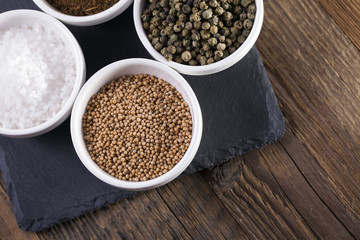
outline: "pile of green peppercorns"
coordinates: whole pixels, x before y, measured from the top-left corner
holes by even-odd
[[[210,64],[222,60],[237,50],[246,39],[250,32],[255,18],[256,8],[254,0],[147,0],[145,8],[141,16],[142,24],[153,47],[163,55],[166,60],[184,64],[188,64],[193,66]]]

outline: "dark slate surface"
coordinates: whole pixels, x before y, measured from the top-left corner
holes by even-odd
[[[0,167],[5,181],[6,187],[19,227],[28,231],[38,231],[57,223],[67,220],[134,194],[133,192],[122,191],[103,183],[88,172],[77,157],[70,139],[69,119],[56,129],[45,135],[28,139],[15,139],[0,137]],[[208,76],[200,77],[184,76],[193,88],[202,108],[204,123],[203,138],[196,157],[184,174],[190,174],[205,168],[222,163],[229,159],[278,140],[284,134],[284,120],[257,50],[254,47],[242,61],[225,71]],[[83,49],[87,64],[87,77],[91,75],[101,68],[110,63],[124,58],[137,57],[151,58],[141,44],[136,34],[132,19],[132,6],[121,15],[108,23],[92,27],[69,27],[76,37]],[[2,0],[0,6],[0,12],[15,9],[26,8],[37,9],[32,1],[14,0]]]

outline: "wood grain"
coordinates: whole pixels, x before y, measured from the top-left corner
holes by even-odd
[[[67,222],[42,231],[37,234],[41,239],[120,239],[118,238],[127,239],[191,239],[186,230],[172,213],[155,190],[151,190],[141,194],[133,198],[123,200],[105,208]]]
[[[25,232],[18,228],[10,203],[9,198],[4,189],[2,180],[1,171],[0,173],[0,227],[0,239],[9,240],[16,240],[20,239],[25,240],[39,240],[38,236],[34,233],[29,233]]]
[[[246,239],[243,229],[237,223],[211,189],[205,180],[198,174],[182,178],[167,185],[157,190],[168,206],[194,239]],[[218,224],[220,223],[227,223],[225,224]]]
[[[36,234],[24,232],[17,227],[8,198],[0,180],[0,239],[189,239],[360,239],[360,76],[359,27],[360,1],[308,0],[280,1],[265,1],[265,21],[257,45],[286,120],[287,127],[285,137],[279,142],[230,161],[222,166],[180,179],[156,190],[149,191],[45,230]]]
[[[350,232],[353,236],[360,237],[360,193],[359,189],[360,177],[359,151],[360,133],[359,98],[360,82],[360,54],[358,50],[346,37],[320,5],[313,1],[305,0],[296,2],[280,1],[265,2],[265,8],[269,14],[282,15],[282,21],[276,21],[272,18],[268,17],[257,45],[259,49],[287,120],[287,124],[295,140],[303,144],[309,153],[307,158],[297,152],[297,148],[286,149],[311,187],[315,190],[320,198]],[[284,141],[285,148],[289,147]]]
[[[359,15],[360,9],[360,2],[355,0],[345,0],[341,1],[331,0],[318,0],[324,9],[330,14],[332,18],[340,27],[357,48],[360,50],[360,13]]]

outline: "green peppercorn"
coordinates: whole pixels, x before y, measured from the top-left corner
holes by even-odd
[[[247,13],[255,13],[256,12],[256,8],[255,4],[250,4],[247,9]]]
[[[210,27],[211,26],[209,22],[203,22],[201,28],[204,30],[208,30]]]
[[[159,35],[160,34],[158,29],[153,29],[151,32],[152,36],[154,37],[158,37]]]
[[[195,21],[193,24],[194,29],[200,30],[198,29],[200,29],[202,24],[201,25],[201,21]]]
[[[194,66],[198,65],[198,62],[195,60],[193,59],[189,61],[189,65]]]
[[[206,64],[206,60],[207,60],[205,56],[200,56],[198,60],[200,64],[201,65],[205,65]]]
[[[173,15],[169,15],[166,17],[166,21],[169,23],[174,23],[176,21],[174,16]]]
[[[214,35],[218,33],[218,27],[214,25],[213,24],[210,28],[210,33]]]
[[[210,33],[209,32],[205,30],[202,30],[200,31],[201,39],[206,40],[210,38]]]
[[[236,51],[236,48],[234,46],[230,46],[228,49],[229,54],[231,54]]]
[[[250,34],[250,30],[249,29],[245,29],[242,31],[242,35],[246,37]]]
[[[221,50],[217,50],[214,52],[214,56],[220,58],[224,57],[223,56],[223,51]]]
[[[213,25],[217,26],[219,22],[219,18],[215,15],[213,17],[209,19],[209,23],[212,25]]]
[[[251,20],[254,20],[255,18],[255,13],[247,13],[247,18]]]
[[[160,6],[164,8],[168,6],[169,6],[169,1],[167,0],[161,0],[160,2]]]
[[[205,52],[210,50],[211,47],[206,43],[202,45],[202,47]]]
[[[183,4],[181,3],[176,3],[175,6],[174,5],[176,11],[179,12],[183,9],[182,8]]]
[[[176,53],[176,47],[173,45],[169,45],[171,46],[168,46],[166,50],[167,50],[167,52],[173,55]]]
[[[237,35],[239,34],[239,29],[235,27],[230,27],[230,32]]]
[[[237,6],[241,4],[241,0],[233,0],[233,4],[236,6]],[[242,6],[240,6],[240,7],[241,7]]]
[[[201,0],[194,0],[193,3],[194,8],[195,7],[199,7],[201,2],[203,1]]]
[[[220,4],[216,1],[218,0],[209,0],[209,6],[213,7],[214,8],[215,8]]]
[[[168,45],[172,45],[174,42],[178,40],[178,36],[176,34],[172,34],[169,38],[168,42],[167,43]]]
[[[233,45],[236,49],[240,47],[241,44],[240,43],[236,41],[237,42],[233,42]]]
[[[145,30],[149,30],[150,26],[149,22],[144,22],[142,25],[144,29]]]
[[[151,34],[148,34],[147,36],[150,42],[151,40],[152,42],[153,36]]]
[[[172,61],[173,57],[173,55],[167,52],[166,51],[164,55],[163,55],[166,60],[168,61]]]
[[[189,19],[190,19],[191,22],[200,22],[201,20],[201,16],[200,18],[199,12],[198,12],[191,14]]]
[[[199,41],[197,41],[193,40],[192,42],[192,46],[195,47],[199,47],[200,44]]]
[[[182,41],[182,45],[185,47],[189,46],[191,44],[191,40],[184,38]]]
[[[226,38],[225,41],[226,46],[229,47],[232,45],[232,41],[228,38]]]
[[[178,55],[174,57],[174,61],[177,63],[182,63],[183,62],[181,57],[182,56]]]
[[[179,15],[178,18],[181,23],[185,23],[186,22],[188,18],[187,15],[186,15],[182,13],[182,14]]]
[[[178,33],[178,32],[182,31],[182,29],[180,25],[181,24],[175,24],[173,28],[174,32]]]
[[[170,8],[170,9],[168,13],[169,15],[174,16],[176,15],[176,11],[174,7]]]
[[[222,43],[218,43],[217,46],[217,50],[219,50],[224,51],[226,48],[226,44]]]
[[[222,15],[225,11],[221,6],[217,6],[219,7],[216,7],[215,12],[216,15]]]
[[[244,21],[247,17],[247,13],[246,12],[242,12],[239,16],[239,19],[240,21]]]
[[[195,58],[197,54],[195,50],[193,50],[189,53],[191,53],[191,57],[194,58]]]
[[[156,51],[160,51],[163,47],[163,45],[162,44],[158,42],[158,44],[157,42],[154,46],[154,48]]]
[[[232,13],[228,11],[226,11],[223,15],[223,20],[226,21],[231,21],[233,17]]]
[[[237,37],[237,35],[233,33],[231,33],[228,37],[232,42],[236,41]]]
[[[231,6],[230,5],[228,2],[225,2],[221,4],[222,7],[225,11],[230,9]]]
[[[218,39],[220,43],[224,43],[225,41],[225,36],[221,35],[221,37],[220,35]]]
[[[221,34],[226,37],[230,35],[230,31],[227,27],[223,27],[220,31]]]
[[[205,10],[209,8],[207,4],[205,3],[207,2],[202,1],[200,4],[199,8],[202,10]]]
[[[156,38],[153,38],[151,42],[153,46],[154,45],[156,44],[159,43],[159,37],[154,37]]]
[[[247,8],[249,4],[250,5],[252,1],[253,0],[241,0],[241,5],[246,8],[246,6]]]
[[[160,43],[164,44],[168,41],[168,37],[166,36],[160,36],[159,40],[160,42]]]
[[[179,41],[175,41],[173,45],[176,47],[181,47],[182,46],[182,42],[178,40]]]
[[[229,56],[229,54],[228,50],[224,50],[223,53],[223,58],[225,58]]]
[[[246,37],[242,35],[240,35],[239,37],[238,35],[237,42],[239,42],[241,45],[246,39]]]
[[[215,46],[217,43],[218,42],[216,38],[213,37],[209,39],[208,42],[209,46]]]
[[[183,52],[185,51],[183,47],[177,47],[176,50],[176,54],[180,56],[182,53]]]
[[[202,13],[202,17],[205,19],[210,19],[211,18],[213,14],[212,9],[208,9],[206,10]]]
[[[235,6],[233,10],[233,13],[237,15],[242,13],[243,10],[241,6]]]
[[[160,52],[163,56],[167,51],[166,52],[166,47],[163,47],[160,51]]]
[[[183,29],[181,33],[182,37],[185,37],[183,38],[190,36],[190,31],[185,29]]]
[[[243,23],[244,28],[247,29],[251,29],[253,23],[252,20],[248,19],[245,19]]]
[[[192,32],[191,37],[192,40],[199,41],[201,37],[199,32],[196,31],[197,32],[193,31],[195,32]]]
[[[185,27],[185,29],[190,31],[191,29],[192,31],[193,25],[191,22],[186,22],[184,29]]]
[[[206,64],[210,64],[214,63],[214,59],[211,57],[212,58],[208,58],[206,62],[208,63]]]
[[[241,29],[243,28],[243,25],[241,21],[239,20],[237,21],[235,21],[233,25],[235,27],[240,30]]]
[[[182,7],[182,12],[185,14],[189,14],[191,12],[191,8],[190,5],[186,4],[185,3]]]

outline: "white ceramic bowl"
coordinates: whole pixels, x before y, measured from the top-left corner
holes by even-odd
[[[184,74],[193,75],[206,75],[216,73],[226,69],[230,67],[242,59],[250,50],[255,43],[260,33],[262,26],[264,14],[263,0],[255,0],[255,4],[257,9],[256,14],[254,21],[253,26],[249,35],[246,39],[244,43],[232,54],[220,61],[211,64],[200,66],[193,66],[182,64],[177,63],[173,61],[167,61],[159,52],[155,50],[151,43],[148,39],[145,31],[142,26],[141,15],[145,6],[145,0],[134,0],[134,4],[133,11],[135,27],[138,35],[142,43],[149,53],[157,60],[175,69],[179,72]]]
[[[84,58],[83,53],[77,41],[70,31],[61,22],[50,16],[39,11],[29,10],[13,10],[15,11],[10,11],[0,14],[0,29],[6,29],[10,27],[35,24],[37,23],[49,28],[55,30],[62,39],[66,45],[70,48],[74,55],[76,64],[76,80],[71,95],[65,104],[59,112],[49,120],[37,126],[25,129],[12,129],[0,128],[0,134],[3,135],[16,138],[21,138],[37,136],[47,132],[55,128],[68,118],[71,112],[71,108],[80,89],[84,83],[86,75]]]
[[[36,5],[42,10],[48,14],[60,20],[65,23],[72,25],[79,26],[88,26],[100,24],[110,20],[117,16],[127,9],[131,4],[134,0],[121,0],[108,9],[102,12],[93,15],[85,16],[74,16],[65,14],[59,11],[54,8],[45,0],[33,0]]]
[[[111,64],[98,71],[85,83],[76,100],[71,115],[71,134],[73,143],[76,151],[80,159],[87,169],[94,175],[101,180],[116,187],[129,190],[143,190],[158,187],[171,181],[184,171],[191,162],[195,155],[199,146],[202,134],[203,123],[201,110],[197,99],[193,91],[190,86],[182,76],[174,70],[163,64],[153,60],[143,59],[126,59]],[[154,179],[137,182],[124,181],[114,177],[101,169],[91,158],[87,150],[83,137],[82,119],[88,102],[91,97],[98,92],[100,88],[112,80],[116,79],[124,75],[140,74],[145,73],[153,75],[166,81],[175,87],[181,94],[189,106],[192,117],[193,126],[192,137],[189,147],[182,159],[168,172]]]

